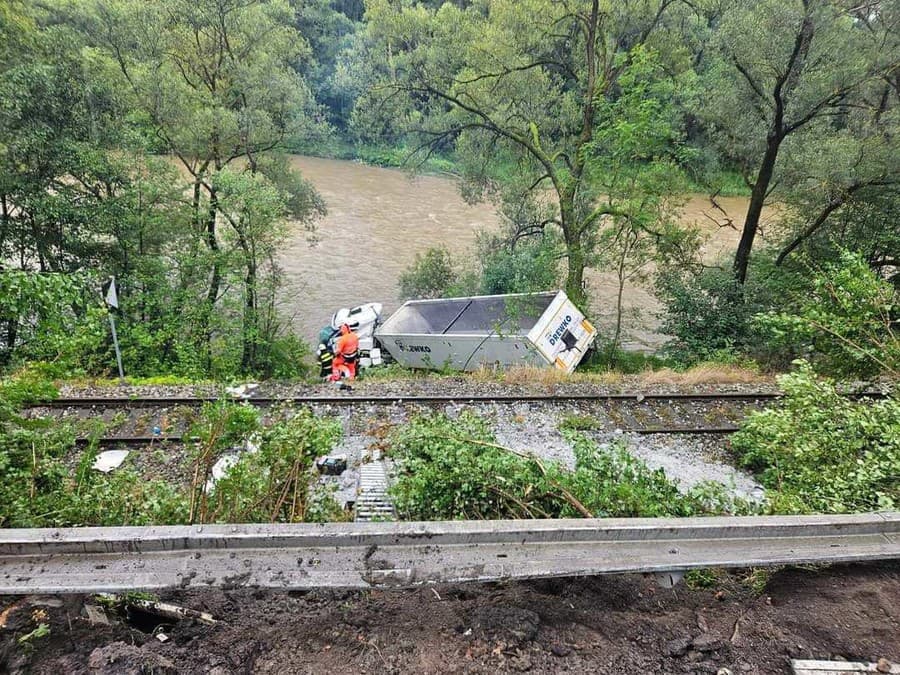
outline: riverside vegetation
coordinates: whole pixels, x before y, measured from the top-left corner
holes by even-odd
[[[595,299],[584,281],[587,268],[613,271],[621,288],[638,278],[656,290],[670,344],[648,360],[620,352],[620,330],[610,332],[586,369],[684,367],[710,360],[794,372],[781,381],[789,395],[770,410],[752,415],[734,439],[734,453],[768,486],[770,512],[851,511],[897,507],[897,399],[863,405],[840,399],[832,381],[895,381],[900,370],[897,323],[900,187],[900,5],[890,1],[849,5],[831,0],[767,0],[682,3],[669,0],[478,1],[390,0],[55,0],[39,3],[10,0],[0,5],[0,370],[0,526],[338,518],[326,496],[308,492],[314,456],[329,451],[339,433],[334,421],[296,412],[263,429],[256,414],[227,405],[203,410],[191,448],[192,472],[183,485],[144,479],[129,468],[107,477],[90,471],[94,445],[73,465],[74,427],[19,416],[23,403],[53,394],[48,379],[109,376],[115,363],[99,286],[112,274],[119,281],[118,325],[126,371],[137,378],[224,381],[239,377],[304,377],[309,348],[290,331],[276,304],[286,281],[275,260],[289,226],[306,228],[312,240],[325,204],[307,180],[289,167],[287,151],[340,152],[455,173],[465,199],[495,204],[503,228],[481,236],[474,254],[460,260],[439,249],[421,256],[398,281],[406,296],[518,292],[561,286],[579,304]],[[711,490],[686,494],[617,448],[597,448],[576,424],[564,429],[580,460],[573,471],[507,452],[476,419],[422,418],[398,431],[392,446],[402,470],[395,490],[404,513],[417,517],[684,514],[746,510]],[[703,260],[700,232],[676,225],[673,216],[686,190],[749,195],[735,249],[718,261]],[[230,447],[253,438],[255,446],[213,490],[205,490],[212,464]],[[762,223],[764,205],[777,204],[778,222]],[[466,462],[486,469],[486,478],[469,477]]]

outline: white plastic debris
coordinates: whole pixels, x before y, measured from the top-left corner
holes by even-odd
[[[112,450],[99,453],[96,458],[92,468],[101,472],[108,473],[121,465],[129,454],[129,450]]]
[[[230,468],[236,464],[240,458],[240,453],[228,453],[219,458],[212,467],[211,472],[211,476],[205,487],[207,492],[211,491],[215,484],[227,474]]]
[[[260,447],[261,440],[259,434],[254,434],[246,439],[244,448],[247,453],[251,454],[255,453],[259,451]]]
[[[246,383],[239,385],[225,388],[226,393],[234,397],[245,398],[250,397],[255,391],[259,387],[259,383]]]

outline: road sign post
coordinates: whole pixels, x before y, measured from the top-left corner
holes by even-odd
[[[113,310],[118,310],[118,302],[115,278],[111,277],[109,282],[104,285],[104,299],[110,310],[108,315],[113,339],[120,381],[124,384],[124,374],[120,349],[118,341]]]

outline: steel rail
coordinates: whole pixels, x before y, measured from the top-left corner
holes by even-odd
[[[303,405],[339,405],[370,404],[374,405],[456,403],[489,403],[623,402],[641,403],[650,402],[768,401],[783,398],[782,392],[749,392],[644,393],[640,392],[612,393],[513,394],[485,395],[357,395],[349,394],[344,396],[318,395],[279,397],[261,396],[239,397],[217,396],[139,397],[120,396],[66,397],[28,403],[25,408],[73,408],[96,407],[116,408],[195,406],[223,401],[228,401],[259,406],[268,406],[284,404]],[[849,398],[864,398],[881,399],[887,396],[884,392],[869,391],[846,393]]]
[[[117,436],[105,436],[93,439],[87,437],[77,438],[75,442],[80,445],[85,445],[94,442],[103,447],[121,445],[138,447],[155,443],[181,443],[195,439],[179,435],[165,435]],[[729,434],[738,431],[739,427],[735,425],[727,426],[694,427],[680,426],[666,427],[662,426],[627,428],[617,427],[621,432],[642,435],[701,434],[704,435]]]
[[[30,408],[46,407],[50,408],[119,407],[169,407],[184,406],[191,407],[223,401],[229,401],[259,406],[267,406],[283,404],[304,405],[339,405],[372,404],[376,405],[454,403],[518,403],[527,402],[544,403],[567,402],[619,402],[718,401],[741,401],[772,400],[782,397],[781,393],[765,392],[740,393],[736,392],[718,393],[664,394],[625,393],[621,394],[532,394],[510,395],[401,395],[393,396],[381,395],[369,396],[349,395],[345,396],[319,395],[288,397],[138,397],[70,397],[30,403],[25,407]]]
[[[900,558],[900,511],[854,515],[690,518],[408,522],[372,523],[203,525],[187,526],[0,530],[0,594],[109,592],[204,587],[258,587],[286,589],[404,587],[435,583],[471,582],[620,573],[679,573],[696,568],[766,566],[788,564],[849,562]]]

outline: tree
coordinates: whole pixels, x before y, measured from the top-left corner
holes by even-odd
[[[849,9],[835,0],[758,0],[725,3],[710,22],[716,27],[709,58],[704,63],[705,90],[698,113],[710,125],[723,153],[741,169],[752,192],[733,264],[734,276],[742,285],[745,281],[763,207],[776,189],[783,188],[779,159],[785,150],[791,150],[803,138],[827,139],[829,124],[838,124],[849,108],[861,104],[861,94],[869,83],[878,78],[894,77],[898,61],[895,40],[888,39],[894,18],[882,10],[880,3],[864,3]]]
[[[584,271],[590,261],[593,236],[604,221],[619,212],[602,195],[591,175],[587,150],[596,134],[598,101],[615,96],[617,83],[635,48],[651,39],[671,10],[674,0],[631,0],[609,4],[596,0],[553,2],[546,0],[491,0],[462,7],[447,2],[437,9],[391,0],[373,0],[367,4],[367,27],[359,37],[370,66],[378,63],[375,86],[357,101],[356,118],[360,132],[383,135],[409,134],[416,142],[415,161],[423,161],[434,152],[455,151],[463,166],[468,182],[465,194],[472,199],[499,193],[542,196],[551,193],[556,206],[554,215],[533,225],[538,230],[556,224],[562,233],[567,261],[566,291],[577,303],[585,302]]]
[[[601,266],[614,268],[617,280],[616,321],[609,347],[611,355],[619,347],[623,325],[623,300],[626,283],[647,282],[653,262],[664,268],[682,264],[693,258],[698,242],[697,233],[691,228],[681,228],[674,220],[687,184],[681,168],[695,154],[684,145],[680,128],[680,116],[674,103],[680,93],[681,83],[665,76],[657,54],[643,46],[637,46],[629,54],[629,63],[621,72],[618,83],[619,93],[615,99],[598,98],[594,138],[585,148],[591,170],[613,212],[607,226],[597,233],[592,247]]]
[[[319,111],[306,83],[293,67],[298,59],[309,59],[308,44],[293,26],[295,16],[286,0],[175,0],[165,3],[146,3],[139,0],[96,0],[88,31],[131,96],[131,104],[146,116],[166,150],[174,155],[189,176],[194,230],[205,241],[207,255],[197,258],[198,265],[208,265],[209,275],[205,304],[208,343],[215,308],[223,293],[230,252],[222,248],[228,235],[237,242],[246,271],[244,293],[248,307],[255,306],[257,258],[246,240],[246,221],[231,208],[222,208],[220,189],[223,179],[229,184],[231,202],[241,201],[233,192],[240,183],[220,175],[233,164],[255,174],[277,166],[282,188],[297,190],[286,198],[305,222],[325,209],[307,182],[286,175],[284,163],[271,163],[267,157],[280,149],[286,138],[301,136],[319,127]],[[246,213],[259,191],[255,179],[241,185],[251,190],[239,211]],[[252,313],[246,314],[245,337],[255,331]],[[231,234],[219,232],[220,223],[232,229]],[[245,367],[252,351],[245,342]]]

